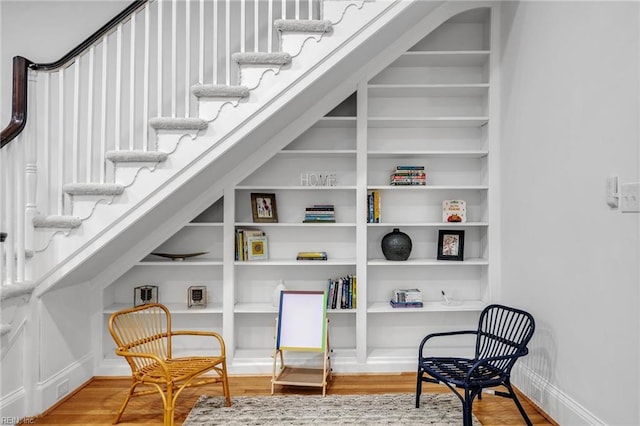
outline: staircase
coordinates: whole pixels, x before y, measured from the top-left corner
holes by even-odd
[[[32,292],[39,301],[73,285],[98,289],[111,282],[221,197],[223,188],[234,183],[268,159],[354,91],[364,75],[385,66],[425,34],[424,18],[431,15],[429,26],[435,27],[452,15],[471,6],[460,2],[450,10],[438,10],[444,1],[367,0],[179,1],[136,1],[136,10],[55,72],[47,64],[32,64],[29,73],[28,121],[24,130],[0,150],[0,230],[7,234],[0,246],[0,276],[2,280],[2,357],[5,362],[7,351],[20,350],[17,337],[25,325]],[[51,404],[45,395],[19,412],[40,412]],[[26,361],[20,367],[30,371],[40,369],[39,361]],[[32,376],[30,386],[45,389],[55,386],[53,380],[35,384]],[[37,325],[28,339],[38,340]],[[40,342],[27,344],[28,348],[38,347]]]
[[[3,200],[17,200],[15,204],[0,206],[3,213],[2,229],[10,231],[2,247],[3,257],[16,260],[0,265],[3,284],[34,283],[39,294],[58,287],[94,280],[96,267],[108,267],[111,262],[103,262],[105,248],[120,252],[149,231],[133,232],[134,223],[149,220],[149,214],[172,197],[170,192],[184,186],[199,172],[214,167],[221,172],[232,163],[224,156],[245,156],[261,144],[242,142],[268,120],[268,109],[304,90],[303,81],[344,54],[346,44],[386,13],[401,3],[333,0],[294,1],[272,2],[272,8],[265,12],[265,2],[239,1],[197,2],[140,1],[134,13],[55,72],[46,64],[31,64],[29,75],[28,123],[16,140],[2,149],[2,169],[8,178],[2,188]],[[151,246],[131,255],[140,259]],[[225,174],[216,171],[211,181],[220,180]],[[167,207],[175,212],[177,200]]]

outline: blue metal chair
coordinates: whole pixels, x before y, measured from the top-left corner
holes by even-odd
[[[480,400],[483,389],[503,386],[507,391],[494,391],[495,395],[512,398],[528,426],[532,424],[516,395],[510,382],[511,369],[517,360],[528,353],[527,345],[534,333],[535,323],[533,316],[522,310],[494,304],[486,307],[479,316],[478,330],[432,333],[423,338],[419,346],[416,400],[416,408],[419,408],[420,398],[423,382],[444,383],[459,397],[463,407],[463,425],[468,426],[472,425],[472,403],[477,396]],[[437,337],[468,335],[476,335],[475,354],[473,358],[439,357],[428,357],[424,355],[427,342]],[[464,389],[464,394],[455,388]]]

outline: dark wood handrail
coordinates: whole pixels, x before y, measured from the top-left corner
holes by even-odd
[[[52,70],[62,67],[81,54],[101,38],[145,4],[150,0],[134,0],[129,6],[117,15],[86,39],[58,60],[50,63],[35,63],[21,56],[17,56],[13,58],[13,78],[12,109],[10,122],[0,133],[0,149],[6,145],[17,136],[25,128],[27,117],[27,81],[29,69],[45,71]]]

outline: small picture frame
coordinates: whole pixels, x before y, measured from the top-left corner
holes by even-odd
[[[276,195],[273,193],[251,193],[251,201],[253,218],[253,222],[278,222],[276,199]]]
[[[441,260],[464,261],[464,230],[439,230],[437,253],[437,259]]]
[[[150,285],[142,285],[134,288],[134,307],[136,307],[152,303],[158,303],[158,286]]]
[[[205,308],[207,305],[207,291],[206,286],[190,286],[188,289],[188,308]]]

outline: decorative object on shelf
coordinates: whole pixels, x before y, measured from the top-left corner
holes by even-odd
[[[188,289],[188,308],[192,308],[194,307],[201,308],[205,308],[207,305],[207,295],[206,286],[190,286]]]
[[[314,204],[314,205],[305,209],[305,217],[302,223],[335,223],[335,208],[333,204]]]
[[[446,294],[444,290],[441,290],[442,298],[442,303],[447,306],[457,306],[462,305],[462,301],[456,300],[452,291],[448,291]]]
[[[209,253],[207,252],[182,253],[169,253],[153,252],[150,254],[161,257],[168,258],[174,261],[183,261],[187,259],[187,258],[199,256]]]
[[[367,201],[368,213],[367,219],[367,223],[380,223],[380,192],[376,190],[369,192]]]
[[[278,222],[276,199],[275,193],[251,193],[251,200],[253,219],[254,222]]]
[[[300,174],[300,186],[336,186],[337,180],[336,173],[330,172],[306,172]]]
[[[394,228],[392,232],[387,234],[382,238],[381,247],[384,255],[387,260],[396,261],[404,261],[409,258],[412,248],[412,242],[410,237],[406,234],[400,231],[399,228]]]
[[[466,202],[463,200],[444,200],[442,203],[443,216],[442,218],[443,222],[459,222],[463,223],[466,222]]]
[[[158,286],[145,285],[143,286],[139,286],[134,288],[134,307],[145,305],[151,303],[158,303]]]
[[[272,294],[272,306],[277,308],[279,306],[280,298],[280,293],[283,291],[287,290],[287,288],[285,285],[284,280],[281,280],[276,286]]]
[[[399,185],[426,185],[426,175],[424,166],[411,166],[399,165],[401,166],[396,166],[396,170],[391,174],[390,179],[390,185],[394,186]]]
[[[465,230],[439,230],[437,258],[439,260],[445,260],[464,261],[464,240]]]
[[[357,282],[355,274],[347,276],[328,280],[327,295],[327,309],[355,309],[357,306]]]
[[[319,251],[317,252],[298,252],[296,259],[297,260],[325,260],[325,262],[328,258],[327,253],[324,251]]]

